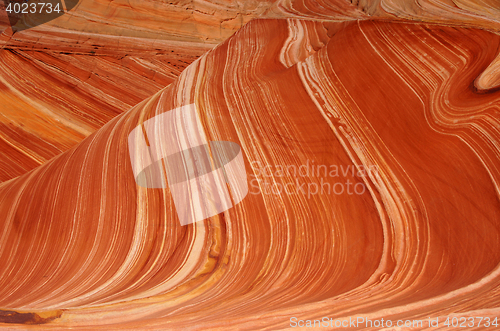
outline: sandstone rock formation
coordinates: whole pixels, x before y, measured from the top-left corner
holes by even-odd
[[[16,177],[32,169],[73,146],[115,116],[125,111],[169,84],[195,59],[227,38],[250,19],[263,13],[269,5],[265,2],[223,2],[219,3],[186,1],[167,3],[160,1],[103,1],[81,0],[72,11],[49,23],[27,30],[20,20],[11,30],[7,15],[0,15],[0,27],[3,32],[0,36],[0,78],[2,109],[0,124],[0,182]],[[4,8],[0,8],[0,12],[5,13]]]
[[[494,1],[419,2],[405,1],[288,1],[258,4],[247,10],[263,18],[250,20],[233,35],[197,59],[185,47],[193,62],[181,72],[172,73],[164,63],[172,40],[136,43],[138,36],[113,37],[114,26],[98,41],[101,56],[29,49],[0,51],[5,121],[30,124],[22,131],[35,133],[28,137],[5,123],[0,130],[1,135],[16,138],[31,160],[15,155],[13,143],[0,147],[21,176],[0,184],[0,327],[19,329],[202,329],[286,329],[294,321],[368,319],[374,321],[423,320],[414,329],[429,329],[428,317],[444,326],[447,317],[493,319],[500,314],[500,131],[499,14]],[[195,103],[198,107],[200,120],[209,141],[232,141],[241,146],[250,188],[249,195],[233,208],[201,222],[180,226],[169,188],[150,189],[137,186],[132,172],[127,139],[132,130],[146,121],[171,109]],[[74,39],[87,33],[64,30],[55,23],[49,30],[23,30],[24,36],[36,35],[51,41],[67,35],[56,47],[89,48],[85,42],[75,46]],[[224,15],[221,6],[238,9],[237,2],[202,3],[214,9],[207,21]],[[30,44],[12,35],[9,43]],[[154,28],[143,21],[136,26]],[[381,329],[363,324],[357,328]],[[15,70],[5,63],[17,63]]]

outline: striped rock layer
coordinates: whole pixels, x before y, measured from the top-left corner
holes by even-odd
[[[148,96],[131,108],[85,131],[75,124],[73,136],[66,133],[75,121],[68,119],[63,131],[47,130],[54,140],[69,142],[37,163],[43,164],[0,186],[0,323],[10,328],[113,330],[117,329],[286,329],[292,316],[300,320],[365,318],[375,320],[423,320],[447,317],[496,317],[500,312],[500,144],[500,104],[498,51],[500,44],[493,2],[476,6],[472,2],[456,1],[456,13],[445,7],[443,16],[433,7],[411,11],[411,2],[333,2],[281,1],[269,5],[265,19],[253,19],[225,41],[195,60],[169,85]],[[193,103],[197,105],[200,120],[208,141],[230,141],[240,145],[249,183],[249,195],[233,208],[202,221],[181,227],[169,187],[153,189],[136,186],[128,149],[128,136],[133,129],[158,115]],[[348,182],[364,191],[325,191]],[[26,51],[27,57],[45,64],[44,52]],[[117,61],[102,57],[104,70],[111,70],[104,60],[124,70]],[[338,177],[324,172],[322,166],[339,168]],[[298,169],[306,165],[307,172],[278,172],[281,168]],[[24,95],[8,89],[14,104]],[[43,108],[23,108],[27,116]],[[396,10],[398,4],[406,9],[404,16]],[[131,82],[146,88],[130,75]],[[19,82],[19,89],[33,88]],[[59,54],[50,60],[66,58]],[[48,72],[45,79],[56,79]]]

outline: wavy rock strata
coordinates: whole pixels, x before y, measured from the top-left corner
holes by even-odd
[[[0,100],[2,104],[0,120],[0,183],[23,174],[73,146],[110,120],[171,83],[192,61],[227,38],[250,19],[264,12],[270,3],[256,1],[211,3],[204,1],[187,1],[166,3],[162,1],[104,1],[82,0],[68,13],[46,24],[27,30],[20,20],[11,30],[7,15],[0,15],[0,28],[3,32],[0,36]],[[3,2],[0,2],[0,13],[5,14]]]
[[[76,327],[84,329],[208,329],[227,328],[272,330],[290,327],[290,318],[307,319],[360,317],[374,319],[424,319],[449,315],[494,317],[499,313],[500,287],[499,115],[500,91],[490,90],[478,91],[474,83],[487,87],[493,84],[500,37],[484,30],[424,24],[392,23],[381,21],[326,22],[291,19],[252,20],[229,39],[191,64],[172,84],[113,119],[76,146],[19,178],[0,185],[0,306],[3,310],[0,319],[13,328],[59,328]],[[127,144],[128,133],[146,120],[177,107],[194,103],[198,106],[201,123],[209,141],[232,141],[241,145],[251,192],[235,207],[202,222],[180,226],[169,189],[149,189],[136,186],[130,163]],[[301,191],[305,188],[331,188],[348,181],[365,189],[354,194]],[[350,170],[337,177],[318,171],[321,164]],[[282,166],[298,169],[307,164],[308,174],[276,171]],[[361,169],[376,169],[359,175]]]

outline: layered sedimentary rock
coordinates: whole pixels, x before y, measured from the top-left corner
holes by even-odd
[[[226,41],[189,65],[170,85],[113,119],[74,147],[20,177],[0,185],[0,321],[13,328],[154,329],[280,329],[289,327],[292,316],[299,320],[364,318],[374,320],[423,320],[439,318],[442,326],[446,316],[495,318],[499,312],[500,260],[499,141],[498,35],[484,30],[432,24],[341,19],[344,13],[324,11],[313,20],[287,19],[264,19],[251,21]],[[194,102],[208,141],[231,141],[241,146],[251,192],[235,207],[203,221],[181,227],[169,188],[151,189],[137,186],[132,172],[127,138],[134,128],[158,115]],[[278,3],[301,12],[318,12],[310,3]],[[329,8],[355,10],[352,5],[335,1]]]
[[[345,20],[363,19],[406,20],[421,22],[421,21],[445,24],[456,24],[462,26],[478,27],[496,31],[500,30],[500,9],[496,0],[450,0],[355,0],[337,1],[321,0],[317,1],[303,0],[282,0],[274,2],[266,13],[266,17],[274,17],[278,18],[283,16],[306,19],[319,20],[332,20],[336,21]]]
[[[19,20],[11,31],[7,15],[0,15],[3,28],[2,41],[2,85],[6,95],[2,98],[6,114],[12,111],[28,114],[32,109],[38,116],[22,116],[23,124],[19,123],[19,117],[3,116],[1,133],[2,155],[0,166],[0,182],[21,175],[71,147],[115,116],[169,84],[185,67],[202,54],[227,38],[239,28],[255,17],[281,18],[289,17],[328,21],[345,21],[376,18],[395,20],[406,19],[477,27],[498,30],[499,11],[494,1],[479,3],[467,1],[444,2],[384,1],[323,1],[318,2],[298,1],[185,1],[166,3],[158,1],[144,2],[96,1],[84,0],[77,3],[70,12],[48,23],[29,30],[24,30],[36,22]],[[40,91],[36,93],[25,93],[26,85]],[[498,84],[481,79],[477,88],[482,89],[482,84]],[[56,132],[57,138],[48,136],[45,132]],[[0,12],[4,13],[4,4],[0,4]],[[45,75],[50,81],[40,80]],[[24,95],[19,98],[12,95]]]
[[[260,14],[270,5],[266,2],[226,2],[216,3],[187,1],[169,4],[159,1],[144,2],[96,1],[82,0],[68,13],[46,24],[27,30],[27,25],[21,20],[11,29],[6,15],[0,15],[3,33],[0,37],[0,78],[2,110],[0,125],[0,182],[16,177],[32,169],[73,146],[112,118],[135,105],[171,83],[187,65],[211,48],[224,40],[252,18]],[[0,12],[5,13],[2,2]]]

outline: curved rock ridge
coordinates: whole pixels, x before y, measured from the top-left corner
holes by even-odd
[[[475,86],[478,90],[483,91],[499,88],[500,86],[500,53],[493,62],[479,75],[475,82]]]
[[[326,20],[340,21],[345,20],[370,19],[408,20],[420,22],[429,22],[482,28],[493,31],[500,31],[500,8],[496,0],[333,0],[319,0],[315,1],[307,0],[277,0],[267,11],[266,16],[277,18],[285,16],[299,19]]]
[[[292,316],[300,320],[365,318],[376,320],[417,319],[478,316],[494,318],[500,311],[500,280],[499,121],[500,91],[477,92],[474,83],[498,56],[500,36],[483,30],[435,25],[378,21],[324,22],[292,19],[262,19],[249,22],[233,36],[189,65],[172,84],[110,121],[79,144],[19,178],[0,184],[0,310],[46,317],[36,329],[180,329],[288,329]],[[250,186],[248,196],[229,210],[205,220],[184,226],[179,224],[170,190],[137,187],[129,159],[127,140],[131,130],[157,115],[193,103],[197,105],[199,117],[208,141],[230,141],[240,145]],[[31,326],[8,323],[8,327],[25,329]]]

